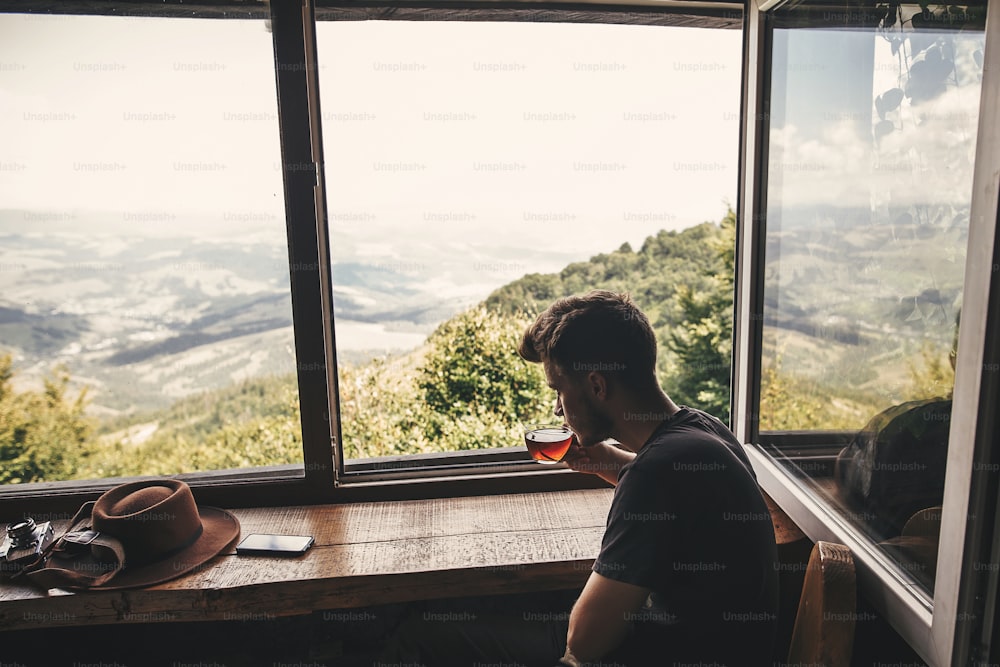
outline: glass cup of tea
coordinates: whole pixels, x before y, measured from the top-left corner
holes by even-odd
[[[532,458],[540,463],[547,464],[553,464],[561,461],[569,449],[574,433],[565,425],[552,423],[553,424],[530,424],[524,426],[524,436],[525,444]]]

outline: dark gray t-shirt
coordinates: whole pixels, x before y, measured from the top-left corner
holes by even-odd
[[[772,522],[747,456],[731,431],[717,419],[699,410],[683,408],[656,429],[634,459],[620,471],[600,553],[592,569],[605,577],[651,589],[648,605],[634,616],[635,634],[626,641],[633,645],[630,653],[652,660],[635,664],[670,664],[770,665],[777,614],[777,556]]]

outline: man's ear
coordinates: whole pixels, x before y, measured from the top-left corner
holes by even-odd
[[[587,376],[587,386],[589,391],[593,397],[602,400],[607,400],[609,389],[608,379],[603,373],[596,371],[590,371]]]

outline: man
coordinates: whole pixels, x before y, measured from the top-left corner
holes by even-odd
[[[761,665],[770,663],[777,608],[776,548],[770,516],[745,453],[731,432],[718,420],[697,410],[679,407],[663,392],[656,378],[656,337],[646,317],[626,295],[596,291],[555,301],[525,333],[518,352],[525,360],[542,363],[549,384],[557,393],[555,411],[577,436],[567,460],[574,469],[596,473],[616,487],[601,550],[589,579],[571,612],[563,664],[574,665],[610,658],[636,665],[706,664]]]
[[[527,623],[521,619],[483,614],[470,623],[433,625],[413,617],[393,637],[376,666],[411,659],[430,666],[504,664],[549,667],[561,659],[561,665],[604,664],[617,666],[770,665],[777,606],[776,550],[772,523],[747,457],[731,432],[718,420],[702,412],[677,406],[662,390],[656,378],[656,338],[647,318],[626,295],[596,291],[555,301],[524,334],[518,351],[525,360],[542,363],[549,384],[557,393],[555,411],[576,435],[565,461],[576,470],[596,474],[616,486],[602,546],[591,573],[568,618],[546,623]]]

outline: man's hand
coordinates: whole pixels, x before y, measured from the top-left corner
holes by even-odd
[[[574,435],[569,449],[562,460],[575,471],[595,474],[611,484],[616,486],[619,470],[634,458],[635,454],[615,446],[611,441],[602,442],[586,448],[581,446]]]
[[[631,621],[630,616],[642,607],[650,593],[649,589],[604,577],[596,572],[592,572],[570,615],[566,654],[562,664],[575,665],[595,661],[605,656],[619,645],[627,635]]]

